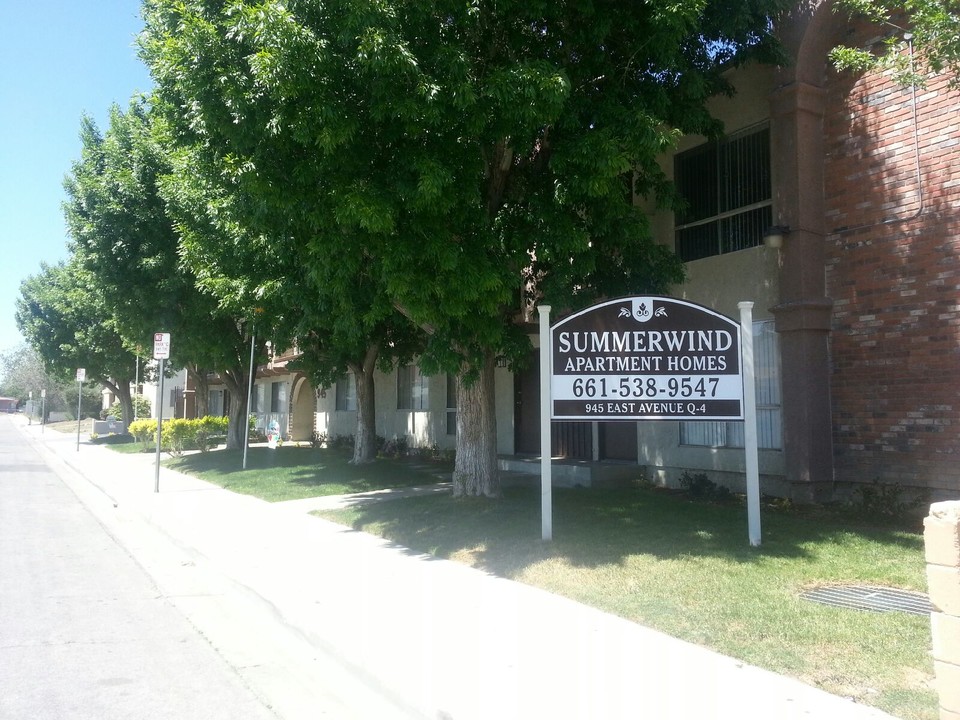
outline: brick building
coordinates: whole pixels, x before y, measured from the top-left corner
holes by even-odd
[[[960,495],[960,316],[957,309],[960,286],[960,147],[960,95],[948,88],[948,77],[929,76],[926,88],[901,88],[881,73],[839,73],[828,63],[827,52],[839,43],[868,46],[896,28],[852,27],[825,3],[800,6],[782,22],[779,32],[792,62],[782,68],[744,68],[731,77],[740,91],[714,106],[729,136],[718,144],[691,137],[663,165],[691,200],[691,217],[657,216],[658,237],[687,259],[688,281],[674,293],[736,316],[736,300],[755,300],[755,318],[774,332],[780,367],[767,393],[770,411],[780,416],[761,435],[761,466],[767,489],[802,500],[831,498],[875,480],[929,490],[932,498]],[[679,428],[679,442],[655,468],[666,479],[680,467],[696,466],[718,474],[737,473],[737,463],[716,431]],[[717,185],[707,196],[722,198],[711,210],[699,208],[710,151],[716,156]],[[780,249],[763,247],[764,226],[786,227]],[[641,443],[656,430],[641,430]]]

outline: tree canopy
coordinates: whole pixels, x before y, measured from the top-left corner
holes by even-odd
[[[21,284],[16,313],[16,321],[23,335],[44,360],[45,367],[63,381],[72,380],[78,368],[84,368],[88,380],[95,381],[110,389],[120,401],[125,423],[133,419],[129,384],[134,379],[136,359],[134,354],[125,344],[105,303],[92,274],[82,268],[75,259],[52,266],[43,265],[40,272],[24,280]]]
[[[924,86],[927,72],[946,73],[951,76],[950,85],[954,88],[960,87],[960,12],[955,2],[945,0],[838,0],[835,8],[878,24],[891,31],[879,47],[871,48],[840,46],[832,51],[831,58],[838,68],[859,71],[874,69],[890,70],[899,84]]]
[[[171,363],[179,367],[194,365],[218,372],[234,397],[228,446],[234,447],[243,442],[246,413],[248,319],[252,314],[252,298],[247,313],[236,315],[233,307],[222,307],[216,298],[204,291],[192,268],[182,261],[180,235],[160,190],[161,181],[173,170],[170,150],[164,145],[146,102],[134,99],[126,113],[113,106],[108,130],[102,135],[91,119],[84,118],[81,125],[82,154],[65,181],[68,201],[63,205],[75,259],[91,274],[117,329],[130,347],[149,350],[154,332],[165,331],[171,334]]]
[[[146,0],[142,50],[157,85],[155,100],[180,146],[192,148],[200,160],[195,167],[209,185],[246,200],[229,208],[231,220],[278,245],[294,245],[299,263],[322,285],[335,281],[338,267],[363,267],[374,274],[389,301],[429,335],[422,363],[460,375],[462,393],[479,381],[478,403],[492,402],[492,359],[499,354],[513,360],[525,356],[530,344],[520,323],[531,304],[546,299],[560,308],[574,308],[602,295],[663,290],[681,277],[680,263],[668,250],[652,242],[646,219],[633,201],[637,194],[669,199],[668,183],[655,160],[683,133],[715,134],[720,128],[704,107],[709,96],[731,91],[722,73],[738,61],[777,58],[770,22],[779,2],[718,0],[693,3],[546,2],[514,0],[492,4],[446,0],[440,3],[279,1]],[[464,411],[457,418],[486,425],[481,429],[458,426],[456,488],[465,493],[496,494],[494,439],[489,422]],[[471,442],[485,446],[480,453],[468,453]]]

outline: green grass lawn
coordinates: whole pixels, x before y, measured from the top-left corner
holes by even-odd
[[[925,590],[922,536],[917,532],[868,528],[834,516],[803,516],[764,508],[762,548],[748,547],[746,511],[740,506],[691,502],[676,494],[645,490],[554,490],[553,542],[544,543],[540,539],[539,488],[509,489],[501,501],[429,496],[316,514],[387,538],[414,549],[464,563],[565,596],[774,671],[791,675],[836,694],[848,696],[909,720],[932,720],[937,717],[937,700],[932,685],[929,618],[899,613],[875,613],[827,607],[798,598],[800,590],[821,583],[859,583]]]
[[[253,495],[272,502],[320,496],[354,493],[398,487],[405,487],[435,483],[445,479],[438,476],[446,469],[443,465],[426,462],[378,460],[368,464],[356,466],[349,463],[349,456],[339,451],[304,447],[285,446],[277,449],[258,447],[248,448],[247,469],[242,470],[242,450],[220,450],[183,456],[164,461],[165,466],[240,493]]]

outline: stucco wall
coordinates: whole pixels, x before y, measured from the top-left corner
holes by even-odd
[[[397,410],[397,371],[387,373],[375,372],[376,414],[376,435],[389,439],[405,436],[412,447],[430,447],[437,444],[440,448],[455,448],[456,436],[447,434],[446,375],[442,374],[429,377],[429,408],[425,410]],[[506,368],[497,368],[495,372],[495,384],[497,419],[497,444],[499,454],[512,454],[514,445],[513,412],[513,377]],[[356,430],[356,411],[336,411],[336,388],[332,387],[325,390],[317,402],[316,427],[318,432],[324,432],[331,438],[341,435],[354,435]]]

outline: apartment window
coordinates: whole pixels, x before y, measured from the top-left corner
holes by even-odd
[[[677,254],[685,262],[762,245],[764,230],[772,225],[772,199],[770,161],[770,138],[769,127],[744,131],[717,142],[708,143],[679,154],[675,158],[675,185],[687,206],[676,215],[675,246]]]
[[[336,382],[336,404],[335,406],[337,411],[357,411],[357,403],[356,380],[354,373],[349,373]]]
[[[283,413],[287,411],[287,383],[282,381],[271,383],[271,392],[270,413]]]
[[[251,405],[250,412],[252,413],[265,411],[265,385],[261,383],[253,385],[253,391],[251,395]]]
[[[208,401],[208,411],[211,416],[225,416],[224,390],[213,390],[209,392]]]
[[[398,402],[397,409],[418,410],[424,410],[429,409],[429,393],[428,378],[422,374],[416,365],[407,365],[398,368],[397,380]]]
[[[451,436],[456,435],[457,417],[457,389],[456,376],[448,374],[446,377],[446,435]]]
[[[762,449],[782,450],[782,418],[779,343],[771,320],[753,324],[754,338],[755,382],[757,413],[758,446]],[[704,446],[714,448],[743,448],[745,443],[744,436],[744,422],[698,421],[680,423],[680,441],[682,445]]]

